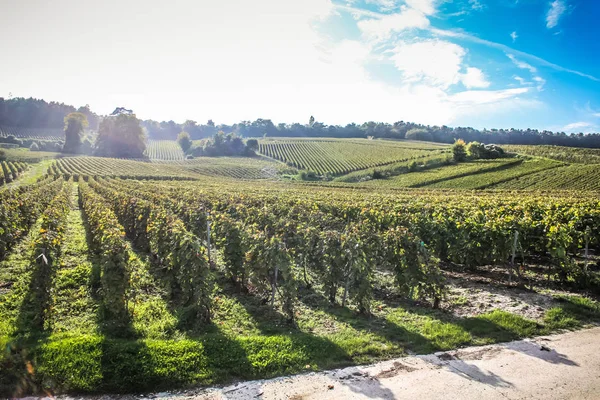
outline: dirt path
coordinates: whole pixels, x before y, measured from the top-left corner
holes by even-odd
[[[401,358],[364,367],[352,367],[338,370],[259,381],[246,382],[230,386],[175,394],[161,393],[145,397],[155,398],[212,400],[231,399],[370,399],[541,399],[598,399],[600,395],[600,327],[591,329],[491,346],[475,347],[431,355]]]

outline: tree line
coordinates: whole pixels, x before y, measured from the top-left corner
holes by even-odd
[[[586,134],[581,133],[573,134],[533,129],[478,129],[467,127],[432,126],[402,121],[387,123],[370,121],[360,124],[352,123],[345,125],[327,125],[311,117],[307,123],[275,124],[272,120],[260,118],[253,121],[242,121],[233,125],[217,124],[210,119],[204,124],[188,119],[183,123],[168,121],[141,120],[140,125],[150,139],[161,139],[176,140],[181,131],[188,132],[192,140],[212,138],[217,132],[232,133],[239,137],[261,137],[266,136],[299,137],[372,138],[406,139],[451,143],[459,138],[469,142],[475,141],[485,143],[533,145],[555,145],[577,147],[600,148],[600,133]],[[73,112],[79,112],[85,115],[88,121],[90,130],[98,131],[101,118],[90,110],[89,106],[76,108],[65,104],[30,98],[14,98],[8,99],[0,98],[0,126],[32,128],[62,128],[65,116]]]

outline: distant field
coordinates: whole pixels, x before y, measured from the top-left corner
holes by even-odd
[[[282,164],[261,158],[233,157],[199,157],[192,160],[186,160],[186,162],[181,164],[185,169],[201,175],[212,176],[222,176],[240,179],[276,179],[286,168],[288,173],[294,174],[298,172]]]
[[[148,162],[120,159],[82,156],[80,157],[67,157],[58,159],[52,167],[53,173],[68,174],[75,174],[93,176],[106,176],[141,177],[195,179],[199,176],[176,164],[159,164]]]
[[[446,180],[429,185],[423,187],[430,188],[459,189],[482,189],[490,187],[494,185],[537,172],[560,166],[560,162],[544,159],[530,159],[522,162],[511,167],[490,172],[472,175]]]
[[[594,165],[573,165],[556,168],[539,172],[498,184],[492,187],[494,189],[512,189],[545,190],[564,189],[573,190],[600,190],[600,164]]]
[[[53,168],[53,174],[75,174],[93,176],[117,176],[133,178],[147,178],[200,179],[207,176],[224,177],[243,179],[276,179],[286,168],[283,164],[259,158],[246,158],[224,157],[214,158],[204,157],[191,160],[185,160],[170,162],[152,162],[84,156],[78,157],[67,157],[57,160]],[[288,169],[288,173],[296,174],[295,170]]]
[[[600,149],[578,148],[558,146],[540,145],[501,145],[507,151],[521,154],[535,156],[544,157],[570,163],[600,164]]]
[[[145,154],[149,157],[148,158],[153,161],[157,160],[164,161],[179,161],[185,159],[185,155],[183,151],[177,142],[172,140],[149,140],[147,146]]]
[[[64,140],[64,133],[63,129],[53,129],[43,128],[39,129],[29,128],[5,127],[0,127],[0,135],[5,137],[11,135],[17,138],[23,138],[43,140]]]
[[[510,159],[501,159],[497,160],[481,160],[445,166],[437,168],[429,169],[402,174],[386,179],[371,180],[363,183],[361,185],[370,186],[395,187],[420,187],[468,175],[479,174],[520,162],[520,160]]]
[[[42,161],[40,160],[55,158],[61,154],[56,152],[32,151],[28,149],[24,148],[17,148],[13,149],[1,149],[6,155],[8,160],[13,161],[21,161],[31,163]]]
[[[320,174],[342,175],[354,171],[428,156],[435,152],[441,152],[446,147],[432,145],[432,143],[388,141],[357,139],[342,140],[317,138],[312,140],[301,139],[274,138],[259,140],[259,152],[296,168],[310,170]]]

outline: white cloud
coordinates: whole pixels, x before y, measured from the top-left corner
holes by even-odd
[[[564,126],[561,130],[566,132],[577,133],[581,132],[588,133],[594,131],[595,125],[590,123],[584,122],[575,122]]]
[[[521,85],[531,85],[532,83],[527,81],[523,78],[519,76],[514,76],[513,78],[518,81]]]
[[[538,84],[537,87],[538,91],[542,91],[546,83],[546,80],[538,76],[534,76],[533,79]]]
[[[389,39],[392,33],[400,32],[408,29],[415,28],[423,29],[429,27],[429,21],[423,13],[412,8],[402,7],[402,11],[399,13],[384,15],[380,18],[375,19],[361,20],[357,24],[362,33],[370,40],[379,41]]]
[[[492,91],[464,91],[451,96],[452,101],[456,104],[464,105],[468,105],[470,106],[476,104],[480,105],[492,103],[512,98],[528,92],[530,88],[517,88],[513,89],[508,89]]]
[[[468,67],[466,73],[462,75],[461,80],[466,88],[470,89],[471,88],[486,88],[490,86],[490,82],[486,80],[486,79],[483,73],[480,69],[472,67]]]
[[[555,0],[550,3],[550,7],[546,16],[546,24],[547,28],[551,29],[557,26],[559,21],[561,17],[567,10],[565,2],[561,0]]]
[[[462,82],[466,88],[485,88],[491,84],[485,78],[484,74],[480,69],[466,66],[466,73],[462,73],[463,65],[463,59],[467,51],[460,46],[451,42],[434,39],[411,43],[405,41],[399,42],[393,50],[391,58],[397,69],[401,71],[406,82],[419,82],[445,89],[452,85]]]
[[[398,6],[396,0],[367,0],[366,2],[369,4],[374,4],[378,6],[381,11],[390,11],[394,9]]]
[[[510,36],[512,39],[513,43],[515,42],[518,37],[518,35],[516,31],[513,31],[510,35]]]
[[[485,6],[478,0],[469,0],[469,4],[470,4],[472,9],[477,10],[481,10],[485,8]]]
[[[506,53],[507,57],[519,68],[528,70],[532,73],[536,73],[537,69],[531,65],[525,62],[516,59],[512,54]]]
[[[461,46],[446,41],[436,40],[427,40],[413,43],[400,42],[393,51],[394,55],[391,58],[398,69],[403,72],[404,80],[412,82],[426,81],[429,84],[446,88],[451,85],[459,82],[462,59],[466,52]]]
[[[406,0],[406,4],[411,8],[419,11],[426,15],[432,15],[437,11],[435,6],[438,1],[436,0]]]

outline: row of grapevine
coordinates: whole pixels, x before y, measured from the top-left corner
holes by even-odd
[[[510,168],[503,168],[482,174],[476,174],[440,181],[432,184],[426,185],[429,188],[473,189],[479,189],[492,188],[496,185],[542,171],[559,167],[564,164],[553,160],[537,158],[536,159],[524,160],[523,162],[510,166]]]
[[[579,148],[558,146],[546,145],[503,145],[502,147],[507,151],[527,155],[548,158],[569,163],[596,164],[600,164],[600,149],[586,148]]]
[[[194,173],[176,165],[151,163],[139,161],[96,157],[87,157],[67,157],[59,159],[48,168],[47,172],[49,175],[90,176],[108,176],[133,177],[143,179],[157,179],[161,178],[170,179],[196,179],[199,177]]]
[[[593,190],[600,191],[600,164],[590,164],[584,165],[577,164],[543,171],[504,182],[493,186],[493,189],[546,190],[568,189],[571,190]]]
[[[343,175],[353,171],[404,161],[426,157],[434,153],[439,153],[444,150],[434,149],[411,148],[389,145],[381,142],[363,143],[357,143],[350,141],[306,141],[289,139],[276,141],[264,140],[259,141],[259,152],[273,158],[286,163],[292,167],[311,170],[319,174]]]
[[[145,154],[152,161],[156,160],[165,161],[177,161],[185,159],[185,155],[180,145],[176,141],[172,140],[149,140],[147,146]]]
[[[515,159],[499,159],[495,160],[479,160],[457,164],[453,164],[431,169],[419,170],[413,172],[401,174],[387,179],[371,180],[363,183],[363,185],[370,186],[395,187],[420,187],[470,175],[486,173],[518,164],[521,160]]]
[[[31,318],[27,323],[28,326],[20,326],[30,332],[33,329],[40,331],[46,330],[47,312],[49,308],[51,281],[57,265],[66,227],[66,221],[70,208],[72,181],[68,182],[61,182],[61,188],[42,214],[40,220],[40,227],[39,234],[33,244],[34,248],[33,254],[34,258],[31,262],[34,271],[31,284],[37,289],[28,293],[29,298],[25,299],[32,311]]]
[[[202,179],[207,176],[236,178],[237,179],[269,179],[276,178],[284,169],[281,164],[261,158],[205,157],[190,160],[151,162],[95,157],[79,156],[81,157],[67,157],[59,159],[48,167],[47,173],[51,175],[86,176],[90,177],[99,176],[107,176],[144,179],[176,179],[180,180],[193,179]],[[288,172],[293,174],[297,172],[293,170]]]
[[[2,161],[0,164],[0,186],[5,185],[3,184],[9,183],[16,179],[23,172],[27,169],[27,164],[23,162],[17,161],[12,162],[10,161]]]
[[[402,195],[395,193],[390,195],[359,193],[348,190],[328,191],[275,188],[241,187],[227,187],[228,196],[224,196],[224,183],[214,186],[172,182],[162,186],[162,197],[169,197],[186,208],[210,210],[212,214],[225,213],[246,226],[256,225],[259,231],[285,222],[288,232],[298,232],[300,222],[324,232],[332,229],[342,232],[355,224],[366,230],[372,229],[380,234],[401,227],[422,240],[427,250],[440,259],[470,266],[494,264],[507,265],[515,232],[519,232],[519,252],[526,256],[539,255],[546,257],[551,261],[556,279],[585,281],[584,271],[573,263],[573,258],[587,242],[592,248],[600,245],[600,204],[597,198],[575,193],[553,197],[549,195],[522,195],[518,198],[506,193],[472,196],[422,191],[417,197],[412,191]],[[149,199],[158,189],[151,183],[135,187],[133,182],[111,181],[121,190],[131,189],[148,192]]]
[[[277,294],[284,311],[290,319],[294,319],[294,299],[299,283],[310,285],[312,281],[324,282],[330,301],[335,304],[339,299],[343,306],[349,298],[353,300],[361,312],[370,313],[375,265],[385,265],[395,272],[399,288],[408,296],[418,296],[439,299],[443,290],[439,270],[422,245],[420,240],[405,228],[391,228],[380,232],[373,224],[358,223],[347,225],[344,221],[330,218],[321,212],[299,215],[300,210],[291,207],[290,214],[285,217],[271,214],[265,209],[249,209],[239,205],[220,203],[227,211],[204,197],[194,201],[189,198],[179,198],[171,193],[164,195],[145,190],[145,185],[115,180],[103,180],[99,184],[115,193],[125,193],[132,198],[143,198],[162,206],[177,204],[175,210],[187,223],[189,228],[201,234],[205,228],[203,213],[210,209],[210,220],[212,224],[212,242],[221,250],[228,275],[241,287],[250,286],[270,297],[273,304]]]
[[[17,189],[0,192],[0,229],[0,259],[4,258],[8,251],[18,240],[24,236],[35,222],[41,213],[60,190],[63,184],[63,180],[55,180],[47,179],[33,185],[20,186]]]
[[[166,273],[163,279],[170,288],[170,296],[172,300],[188,308],[188,315],[194,314],[197,320],[210,321],[210,295],[212,288],[205,247],[201,244],[199,239],[185,228],[184,223],[169,210],[157,205],[107,188],[90,179],[89,184],[92,189],[104,198],[105,207],[110,207],[119,220],[125,231],[137,247],[154,255],[156,261]],[[87,196],[84,190],[83,197]],[[83,188],[87,187],[82,183]]]
[[[40,140],[65,140],[64,131],[61,129],[37,128],[8,127],[4,126],[0,126],[0,136],[6,137],[9,136],[13,136],[17,138],[33,139]]]

